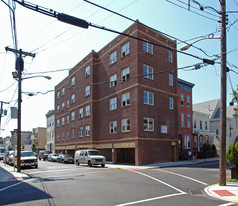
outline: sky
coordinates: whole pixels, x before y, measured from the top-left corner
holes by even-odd
[[[24,58],[25,63],[24,67],[23,78],[32,77],[22,81],[22,131],[32,131],[32,128],[41,127],[46,127],[46,115],[48,111],[54,109],[54,87],[68,75],[68,70],[72,68],[93,50],[98,51],[117,36],[116,34],[91,27],[85,29],[73,26],[59,21],[55,18],[28,9],[16,3],[15,12],[17,43],[18,49],[36,54],[35,58],[29,57]],[[199,5],[191,1],[189,10],[187,0],[92,0],[92,2],[128,17],[134,20],[138,19],[142,23],[159,31],[169,35],[177,40],[177,47],[178,51],[185,44],[180,41],[192,42],[198,38],[206,37],[210,34],[220,36],[220,24],[218,23],[220,16],[215,10],[220,11],[219,0],[208,1],[204,0],[196,0],[206,9],[199,11]],[[0,101],[9,102],[9,104],[3,104],[3,109],[8,111],[7,115],[2,117],[1,124],[0,136],[4,137],[9,136],[11,131],[17,128],[17,119],[10,119],[10,107],[17,106],[17,81],[13,79],[12,74],[15,70],[15,55],[11,52],[6,52],[5,47],[13,48],[13,42],[9,8],[0,0],[0,7],[0,89]],[[193,45],[201,49],[191,48],[185,52],[202,58],[211,59],[216,59],[216,64],[207,66],[197,70],[178,70],[178,77],[195,85],[193,89],[193,104],[220,98],[220,57],[220,39],[205,39]],[[29,3],[36,4],[47,9],[51,9],[59,13],[65,13],[98,25],[122,32],[134,22],[104,10],[81,0],[28,0]],[[227,66],[231,69],[227,77],[227,103],[232,99],[231,93],[232,89],[236,89],[238,84],[238,20],[238,0],[227,0],[226,8],[228,12],[227,39]],[[177,68],[203,63],[198,59],[178,53],[177,58]],[[50,76],[51,80],[46,79],[41,75]],[[33,96],[26,95],[30,93],[36,94]],[[6,4],[11,1],[5,0]],[[235,13],[229,11],[236,11]]]

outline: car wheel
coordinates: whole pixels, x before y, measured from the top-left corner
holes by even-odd
[[[35,165],[35,168],[38,168],[38,165]]]
[[[101,164],[101,167],[105,167],[105,164]]]
[[[92,167],[91,161],[88,161],[88,166],[91,167]]]

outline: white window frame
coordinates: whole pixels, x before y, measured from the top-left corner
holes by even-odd
[[[64,96],[65,94],[65,88],[62,88],[61,95]]]
[[[109,123],[110,133],[110,134],[114,134],[117,133],[117,121],[113,121]]]
[[[85,77],[88,77],[90,74],[90,65],[86,67],[85,70]]]
[[[143,64],[143,76],[146,78],[153,80],[153,75],[154,77],[153,72],[153,67]]]
[[[115,75],[110,76],[109,82],[109,86],[110,88],[114,86],[116,86],[117,82],[117,74],[113,74]]]
[[[130,132],[130,119],[128,118],[126,119],[121,120],[121,132]]]
[[[80,108],[79,111],[79,119],[83,118],[83,112],[84,114],[83,109],[84,108]]]
[[[123,82],[127,80],[128,78],[129,80],[130,74],[130,68],[128,67],[124,69],[121,71],[121,81]]]
[[[148,53],[153,54],[153,44],[149,43],[150,42],[143,41],[143,51],[144,51]]]
[[[57,127],[61,126],[60,125],[60,121],[61,120],[57,119]]]
[[[171,97],[169,97],[169,109],[172,110],[174,109],[173,98]]]
[[[79,127],[79,135],[77,136],[82,137],[83,137],[83,127]]]
[[[75,94],[72,94],[71,97],[71,104],[74,104],[75,102]]]
[[[71,78],[71,86],[75,86],[75,76]]]
[[[69,100],[66,101],[67,108],[69,108]]]
[[[117,60],[117,51],[115,51],[111,53],[109,57],[109,63],[110,65],[114,64]]]
[[[71,112],[71,121],[74,121],[75,119],[75,111]]]
[[[58,104],[57,108],[57,112],[58,114],[60,110],[60,106]]]
[[[66,118],[67,124],[68,126],[69,123],[69,116],[68,114]]]
[[[59,141],[60,138],[58,133],[56,136],[57,141]]]
[[[85,126],[85,136],[90,136],[90,125],[86,125],[88,126]]]
[[[64,111],[65,106],[65,102],[63,102],[61,106],[61,111]]]
[[[65,124],[65,117],[62,117],[61,124],[63,127]]]
[[[117,108],[117,97],[113,97],[115,98],[111,98],[109,101],[109,109],[110,111],[118,109]]]
[[[144,118],[144,125],[143,123],[144,127],[144,131],[148,131],[153,132],[154,130],[154,119],[153,118],[145,117]]]
[[[122,46],[121,49],[121,58],[123,58],[130,53],[130,43],[128,42]]]
[[[191,106],[190,99],[191,99],[190,96],[187,96],[187,106],[190,107]]]
[[[73,128],[71,131],[71,139],[74,139],[75,137],[75,130]]]
[[[184,94],[181,94],[181,105],[184,105]]]
[[[89,96],[90,94],[90,86],[86,86],[85,89],[85,96]]]
[[[62,132],[61,136],[61,140],[64,140],[64,132]]]
[[[66,138],[69,139],[70,133],[69,135],[69,131],[68,130]]]
[[[197,120],[194,120],[194,124],[193,127],[196,128],[197,128]]]
[[[126,93],[121,96],[121,107],[125,107],[130,105],[130,92]]]
[[[185,135],[184,138],[184,144],[185,148],[191,148],[191,136]]]
[[[57,99],[61,98],[60,97],[60,91],[58,91],[57,94]]]
[[[154,93],[147,91],[143,91],[143,103],[149,105],[154,105]]]
[[[173,86],[173,75],[171,74],[169,74],[169,86]]]
[[[90,116],[90,105],[87,105],[85,108],[85,117],[88,116]]]
[[[187,127],[190,128],[191,126],[191,115],[189,113],[187,116]]]

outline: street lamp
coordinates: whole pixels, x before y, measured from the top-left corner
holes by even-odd
[[[17,80],[18,78],[18,125],[17,134],[18,132],[17,139],[17,172],[21,172],[21,163],[20,165],[21,157],[21,101],[22,103],[21,95],[22,97],[21,84],[22,80],[38,77],[42,77],[47,79],[50,80],[51,78],[50,76],[46,76],[42,75],[33,76],[22,78],[22,70],[24,69],[21,70],[19,62],[18,61],[16,65],[17,69],[17,72],[12,72],[13,78]]]
[[[182,51],[184,51],[188,49],[194,44],[197,42],[207,39],[221,39],[221,37],[219,36],[214,36],[214,34],[211,34],[205,37],[200,38],[189,44],[187,44],[179,49]]]

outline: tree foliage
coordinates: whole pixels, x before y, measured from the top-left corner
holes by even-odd
[[[226,158],[228,163],[231,164],[235,164],[238,169],[238,141],[230,145],[226,154]]]
[[[238,86],[237,84],[237,89],[232,91],[232,98],[231,102],[234,103],[236,102],[238,105]]]
[[[32,152],[36,152],[38,148],[37,147],[36,143],[33,142],[31,146]]]

